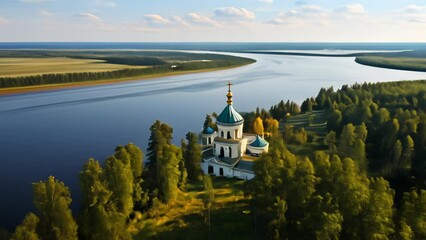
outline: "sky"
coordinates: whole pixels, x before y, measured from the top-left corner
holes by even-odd
[[[0,0],[0,42],[34,42],[39,41],[92,42],[426,42],[426,0],[247,0],[87,0]]]

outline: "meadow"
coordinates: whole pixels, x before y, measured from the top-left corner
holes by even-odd
[[[8,88],[21,89],[26,86],[28,90],[42,90],[38,86],[56,85],[61,84],[61,87],[65,87],[69,84],[100,82],[137,79],[211,70],[223,69],[241,66],[255,62],[256,61],[251,59],[217,54],[210,54],[164,51],[123,51],[113,50],[57,51],[33,50],[5,50],[0,52],[0,88]]]
[[[78,59],[66,57],[49,57],[47,58],[0,58],[0,77],[9,77],[26,76],[46,74],[51,74],[87,72],[94,72],[111,71],[132,68],[145,68],[145,66],[133,66],[122,64],[116,64],[108,63],[104,60],[88,59]]]

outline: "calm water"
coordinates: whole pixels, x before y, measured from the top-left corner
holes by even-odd
[[[113,152],[116,145],[132,142],[139,146],[145,151],[149,135],[149,127],[157,118],[174,127],[175,144],[178,144],[187,131],[200,131],[206,114],[214,111],[220,112],[225,105],[227,88],[226,82],[233,81],[234,105],[238,111],[253,111],[257,106],[267,108],[283,99],[295,100],[300,103],[305,98],[316,95],[320,88],[332,86],[336,89],[342,85],[358,82],[368,82],[421,79],[426,79],[426,73],[421,73],[374,68],[356,64],[353,58],[336,58],[238,54],[259,60],[255,64],[235,69],[213,72],[160,78],[155,80],[137,81],[120,84],[0,97],[0,193],[0,226],[10,229],[21,221],[27,212],[33,210],[31,181],[45,180],[51,174],[63,181],[70,187],[74,201],[73,206],[74,213],[78,212],[79,193],[78,174],[84,162],[91,157],[102,161]]]

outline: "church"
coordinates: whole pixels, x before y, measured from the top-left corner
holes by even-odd
[[[216,120],[217,126],[217,131],[209,127],[204,128],[201,134],[201,141],[204,148],[201,166],[204,173],[219,176],[249,180],[254,177],[253,166],[254,162],[262,152],[268,152],[269,143],[260,136],[252,134],[243,134],[244,118],[234,109],[231,88],[232,84],[228,82],[227,104]]]

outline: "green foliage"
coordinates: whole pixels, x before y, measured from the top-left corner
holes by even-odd
[[[299,113],[301,111],[299,107],[295,102],[291,101],[292,102],[288,101],[285,104],[283,100],[278,103],[278,104],[271,107],[269,111],[273,118],[278,120],[278,121],[285,118],[287,115],[287,114],[291,115],[295,115]]]
[[[159,195],[162,200],[166,203],[172,202],[176,199],[179,189],[178,187],[181,180],[181,173],[179,169],[179,163],[183,161],[181,151],[179,147],[169,144],[163,146],[162,150],[160,152],[160,156],[158,160],[159,175]]]
[[[357,63],[366,65],[371,66],[386,68],[404,70],[417,71],[421,71],[426,72],[426,60],[423,58],[394,57],[374,56],[360,56],[355,59]]]
[[[36,215],[32,213],[28,213],[25,217],[21,225],[17,226],[15,231],[11,238],[11,240],[37,240],[40,238],[39,237],[36,231],[38,224],[40,220],[39,219]]]
[[[158,163],[158,159],[161,155],[162,148],[166,145],[170,145],[172,139],[173,129],[168,125],[158,120],[150,127],[151,134],[148,142],[147,157],[147,170],[145,173],[145,178],[148,184],[148,186],[151,191],[155,189],[155,188],[159,189],[159,173],[160,169],[157,165]]]
[[[188,179],[191,181],[201,180],[201,177],[202,173],[200,164],[202,159],[202,154],[201,147],[198,143],[198,138],[196,134],[192,132],[188,132],[186,135],[187,144],[185,143],[182,147],[182,153],[185,165],[187,171]]]
[[[38,226],[38,234],[40,238],[47,239],[62,239],[66,240],[69,239],[77,239],[77,225],[74,220],[69,206],[72,201],[68,187],[66,187],[64,183],[57,180],[52,176],[51,176],[44,182],[33,183],[34,204],[39,214],[40,222]]]
[[[413,191],[404,193],[403,197],[402,214],[401,214],[403,219],[406,223],[411,229],[415,239],[426,239],[426,224],[425,226],[426,218],[426,190],[420,190],[419,192]],[[403,229],[406,228],[407,236],[410,232],[407,226],[402,225]]]

